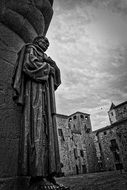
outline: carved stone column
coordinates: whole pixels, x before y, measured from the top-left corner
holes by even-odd
[[[3,189],[7,190],[20,189],[20,187],[17,187],[17,180],[16,176],[18,175],[19,145],[20,128],[21,116],[22,112],[21,108],[15,105],[12,99],[12,95],[13,91],[11,86],[11,82],[13,70],[15,64],[17,53],[24,43],[30,42],[38,35],[45,35],[48,29],[53,14],[52,5],[54,0],[1,0],[0,3],[0,190]],[[23,189],[25,185],[21,184],[23,185],[21,189]]]

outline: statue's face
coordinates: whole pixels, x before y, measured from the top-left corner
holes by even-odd
[[[41,47],[45,52],[49,46],[49,43],[46,42],[45,39],[39,39],[38,42],[39,47]]]
[[[38,37],[40,36],[36,37],[33,41],[33,43],[37,44],[42,50],[43,48],[43,51],[46,51],[49,46],[49,42],[47,38],[42,36],[43,37]]]

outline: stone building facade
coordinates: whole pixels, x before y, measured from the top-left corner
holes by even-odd
[[[110,123],[113,124],[119,121],[121,121],[125,119],[127,119],[127,101],[124,102],[120,104],[115,106],[112,102],[112,104],[109,111],[108,112]]]
[[[62,172],[66,175],[71,175],[84,173],[93,172],[95,171],[95,166],[97,161],[96,157],[96,153],[94,144],[92,131],[91,126],[90,115],[85,113],[77,112],[69,116],[57,114],[56,116],[59,145],[61,164],[62,168]]]
[[[116,106],[113,104],[112,104],[108,113],[110,122],[111,122],[111,125],[95,131],[93,133],[96,150],[96,152],[98,159],[97,170],[116,170],[125,169],[123,170],[127,171],[127,102],[123,102],[123,103]]]

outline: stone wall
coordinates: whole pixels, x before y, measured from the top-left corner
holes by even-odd
[[[116,133],[119,143],[121,155],[121,157],[123,165],[125,171],[127,171],[127,121],[126,121],[122,123],[121,122],[118,126],[117,124],[116,131]]]
[[[57,124],[58,134],[59,146],[61,162],[63,165],[62,172],[66,175],[71,175],[84,173],[93,172],[95,171],[95,163],[97,162],[95,148],[92,135],[91,125],[90,118],[89,114],[87,114],[76,112],[78,113],[73,114],[70,116],[66,116],[57,114]]]
[[[66,175],[71,175],[79,173],[105,171],[115,170],[120,169],[121,165],[126,172],[127,168],[127,120],[124,120],[111,125],[93,132],[91,130],[91,126],[90,119],[89,115],[84,115],[83,119],[81,116],[81,113],[76,113],[69,116],[57,115],[57,124],[59,144],[60,153],[61,161],[63,165],[62,171]],[[112,141],[116,143],[115,145],[116,150],[114,151],[112,146]],[[117,153],[116,158],[114,157]],[[78,167],[78,172],[76,171]],[[61,131],[60,133],[59,128]],[[84,117],[87,116],[87,118]],[[83,154],[83,156],[80,155]]]
[[[12,99],[13,91],[11,86],[11,82],[14,66],[16,61],[17,53],[21,47],[24,43],[22,39],[12,31],[1,23],[0,24],[0,177],[3,177],[16,176],[18,171],[18,154],[20,130],[21,114],[21,108],[16,106]]]
[[[102,161],[102,165],[100,169],[101,170],[117,170],[123,167],[123,168],[126,172],[127,168],[127,120],[125,121],[118,122],[114,124],[113,124],[110,126],[100,129],[95,132],[94,133],[94,139],[97,139],[95,140],[96,153],[99,161],[99,155],[100,153],[101,157],[100,161]],[[112,141],[114,142],[115,140],[115,145],[113,148]]]
[[[120,104],[115,106],[113,103],[113,105],[110,109],[108,113],[110,122],[112,124],[127,118],[127,102],[124,102]]]
[[[115,110],[116,112],[116,117],[117,121],[119,121],[125,118],[127,118],[127,102],[124,103],[120,105],[116,106]]]
[[[102,158],[101,153],[102,155],[100,148],[98,138],[96,135],[96,132],[93,132],[93,139],[95,147],[96,154],[97,160],[97,162],[95,166],[95,171],[97,172],[102,170],[102,161],[101,156]]]
[[[68,121],[67,117],[57,116],[56,120],[57,122],[57,128],[58,136],[59,146],[60,156],[60,160],[63,166],[62,168],[62,172],[66,175],[67,173],[67,175],[71,175],[75,173],[76,173],[74,159],[73,148],[72,150],[73,145],[70,138],[71,134],[71,132],[69,128],[68,127]]]
[[[111,153],[110,147],[111,145],[110,140],[112,139],[116,139],[117,142],[116,132],[115,134],[115,129],[109,129],[104,131],[103,131],[98,134],[98,140],[100,144],[102,156],[103,163],[104,169],[109,171],[110,170],[115,170],[115,165],[112,152]]]

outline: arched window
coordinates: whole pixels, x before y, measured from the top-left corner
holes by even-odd
[[[88,120],[88,116],[85,116],[85,119]]]
[[[77,118],[76,115],[72,118],[75,119]]]
[[[80,115],[80,118],[83,119],[84,119],[84,115]]]

